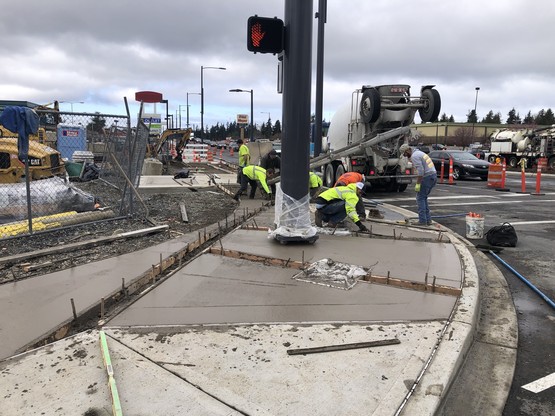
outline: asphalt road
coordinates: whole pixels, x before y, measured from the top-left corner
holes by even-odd
[[[476,212],[485,216],[485,230],[505,222],[511,223],[517,231],[518,243],[515,248],[505,248],[498,256],[555,303],[555,245],[553,241],[555,234],[555,175],[542,175],[540,195],[517,193],[521,188],[521,176],[516,173],[508,173],[505,187],[511,191],[505,192],[487,188],[487,183],[477,179],[461,180],[454,185],[438,184],[429,198],[432,215],[436,221],[463,236],[467,233],[465,213]],[[497,259],[490,257],[503,273],[509,285],[518,315],[519,338],[516,369],[508,400],[503,414],[507,416],[520,415],[546,416],[555,414],[555,321],[555,309],[551,306]],[[370,194],[369,198],[405,208],[416,212],[415,194],[411,185],[405,192],[393,194],[383,193]],[[526,188],[528,192],[536,192],[536,174],[526,174]],[[484,240],[469,240],[476,244],[485,242]]]

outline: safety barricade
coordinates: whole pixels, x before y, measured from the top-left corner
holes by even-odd
[[[490,164],[488,171],[487,186],[488,188],[492,188],[496,190],[506,191],[509,190],[505,188],[505,173],[506,169],[504,164]]]
[[[190,162],[197,163],[207,159],[208,145],[202,144],[188,144],[184,149],[182,154],[182,158],[184,162]]]
[[[547,158],[539,158],[537,162],[536,181],[536,185],[535,192],[531,194],[537,196],[546,195],[540,191],[541,185],[541,177],[542,169],[545,169],[547,166]]]

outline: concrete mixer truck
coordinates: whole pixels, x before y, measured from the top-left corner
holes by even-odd
[[[366,176],[366,189],[383,188],[389,191],[404,191],[412,181],[411,168],[408,160],[399,154],[399,147],[411,137],[410,126],[413,122],[417,110],[423,123],[436,121],[441,109],[440,95],[433,85],[422,86],[419,97],[410,97],[410,85],[394,84],[393,85],[365,86],[352,92],[350,101],[337,111],[331,120],[328,135],[322,146],[324,154],[312,160],[311,167],[322,167],[325,186],[332,186],[339,177],[347,171],[356,171]]]
[[[488,156],[488,161],[493,162],[499,157],[504,158],[508,166],[512,167],[516,167],[523,158],[526,162],[526,167],[530,167],[537,163],[538,158],[547,158],[548,162],[548,167],[555,170],[555,156],[554,152],[555,136],[555,126],[550,126],[536,129],[503,129],[494,131],[490,136],[490,152]]]

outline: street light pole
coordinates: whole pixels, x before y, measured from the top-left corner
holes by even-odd
[[[204,133],[204,125],[203,121],[204,109],[204,98],[203,77],[203,71],[206,69],[211,69],[226,70],[226,68],[224,67],[207,67],[201,66],[201,93],[200,91],[201,99],[201,143],[203,143]]]
[[[476,111],[477,107],[478,93],[480,89],[480,87],[475,87],[476,92],[475,99],[474,114],[474,118],[472,128],[472,140],[475,141],[474,138],[474,129],[475,123],[477,120],[477,115]]]
[[[245,92],[250,93],[250,122],[250,141],[254,143],[254,135],[253,114],[253,89],[248,90],[238,89],[232,89],[228,91],[231,92]]]
[[[201,93],[191,93],[187,92],[186,94],[187,98],[186,102],[187,108],[187,122],[186,127],[189,128],[189,95],[201,95]]]

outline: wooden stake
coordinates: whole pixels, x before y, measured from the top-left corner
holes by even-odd
[[[75,321],[77,319],[77,315],[76,310],[75,303],[73,298],[70,299],[70,300],[72,308],[73,316]]]

